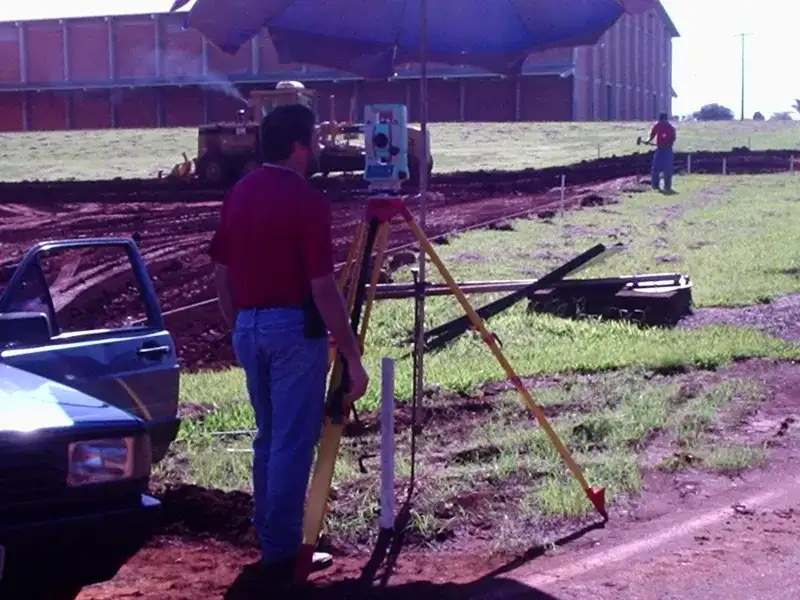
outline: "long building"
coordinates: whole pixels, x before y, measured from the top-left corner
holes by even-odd
[[[408,67],[391,80],[363,80],[341,73],[302,64],[280,64],[266,30],[234,56],[225,55],[194,30],[186,27],[186,14],[166,13],[14,22],[0,22],[0,131],[26,131],[123,128],[183,127],[232,118],[251,89],[271,88],[278,80],[298,80],[319,91],[318,111],[321,119],[348,117],[352,107],[361,115],[365,104],[380,102],[407,103],[412,121],[419,116],[419,69]],[[672,39],[680,35],[661,4],[645,14],[623,16],[595,46],[558,49],[530,55],[520,77],[498,77],[473,68],[430,65],[429,120],[434,121],[571,121],[652,119],[660,112],[672,112]]]

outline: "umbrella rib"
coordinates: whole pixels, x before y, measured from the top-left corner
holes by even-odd
[[[533,37],[533,33],[530,29],[526,23],[522,18],[520,12],[517,2],[517,0],[507,0],[514,8],[518,19],[522,25],[525,30]]]
[[[403,5],[398,23],[395,28],[394,43],[394,48],[395,56],[396,58],[397,49],[400,45],[400,38],[403,26],[404,19],[408,10],[408,4],[410,0],[403,0]],[[420,1],[418,0],[412,0],[415,1]]]

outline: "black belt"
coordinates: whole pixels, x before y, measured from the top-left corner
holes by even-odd
[[[295,310],[302,310],[305,308],[301,305],[261,305],[257,306],[247,306],[239,308],[239,310],[288,310],[286,309]]]

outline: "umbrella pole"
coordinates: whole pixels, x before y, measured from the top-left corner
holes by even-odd
[[[419,184],[420,197],[418,221],[420,228],[424,231],[426,224],[428,185],[428,165],[430,161],[427,124],[428,111],[427,64],[427,0],[419,0],[420,4],[420,124],[423,161],[419,171],[420,175]],[[426,277],[426,253],[420,250],[418,266],[418,285],[421,292],[415,305],[415,322],[419,324],[414,342],[414,372],[412,408],[412,431],[416,431],[418,427],[417,418],[417,410],[424,395],[424,373],[423,362],[425,339],[425,299]],[[413,492],[414,481],[412,477],[408,493],[410,499]]]

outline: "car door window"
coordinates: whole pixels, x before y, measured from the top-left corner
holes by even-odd
[[[11,292],[10,301],[7,308],[7,312],[36,313],[45,313],[52,323],[55,317],[46,284],[38,265],[34,263],[30,265],[25,269],[22,280],[17,283]],[[3,277],[4,281],[3,288],[8,284],[16,269],[10,267],[3,271],[8,277]]]
[[[44,312],[49,315],[54,335],[76,334],[90,331],[147,327],[147,306],[135,272],[125,247],[121,245],[94,245],[82,247],[56,247],[39,253],[35,262],[28,265],[22,283],[11,291],[9,310]]]

